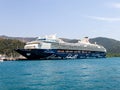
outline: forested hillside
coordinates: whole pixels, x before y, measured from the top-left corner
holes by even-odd
[[[7,56],[12,56],[10,55],[15,56],[20,55],[14,51],[14,49],[19,48],[23,48],[25,44],[25,43],[22,42],[18,40],[6,39],[0,38],[0,54],[5,54]]]
[[[112,54],[120,56],[120,41],[119,41],[112,39],[100,37],[92,39],[89,41],[93,42],[97,42],[97,44],[99,44],[103,46],[107,49],[108,54]]]

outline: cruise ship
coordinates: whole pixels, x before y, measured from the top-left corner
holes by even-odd
[[[56,35],[50,35],[48,36],[42,37],[38,37],[35,41],[27,42],[23,49],[19,49],[21,48],[14,50],[16,51],[20,54],[27,58],[27,59],[34,60],[42,60],[51,59],[55,60],[60,59],[77,59],[94,58],[105,58],[106,56],[106,49],[102,46],[95,43],[95,44],[90,43],[88,37],[86,37],[81,40],[80,40],[76,43],[72,43],[66,42],[61,39],[56,37]]]

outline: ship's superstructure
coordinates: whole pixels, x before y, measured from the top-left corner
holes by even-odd
[[[71,43],[65,42],[61,39],[57,38],[56,35],[49,35],[51,36],[47,36],[40,38],[42,37],[38,37],[37,40],[29,42],[24,46],[24,49],[16,49],[17,52],[24,56],[28,59],[71,59],[75,58],[73,59],[88,58],[104,58],[106,55],[106,49],[102,46],[95,44],[91,44],[89,41],[88,37],[86,37],[82,40],[77,42],[78,43]]]

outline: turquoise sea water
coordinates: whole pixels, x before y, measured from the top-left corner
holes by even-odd
[[[70,60],[56,60],[28,61],[9,61],[1,62],[0,65],[0,90],[120,90],[120,58],[105,58],[103,59],[90,59]]]

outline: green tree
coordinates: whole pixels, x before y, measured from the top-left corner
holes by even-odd
[[[6,39],[4,39],[0,38],[0,54],[5,54],[7,56],[11,56],[11,54],[14,58],[15,57],[20,55],[16,52],[15,53],[15,49],[19,48],[23,48],[25,44],[25,43],[18,40]]]

